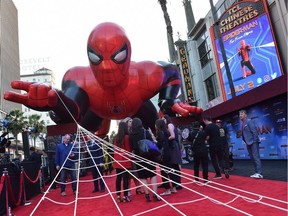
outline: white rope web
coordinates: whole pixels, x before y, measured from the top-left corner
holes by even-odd
[[[185,213],[179,210],[178,206],[185,205],[192,205],[197,202],[204,200],[210,201],[215,204],[223,206],[245,215],[251,215],[251,214],[231,205],[234,201],[240,198],[249,203],[257,203],[286,212],[288,212],[286,208],[280,207],[288,204],[287,201],[280,200],[236,188],[226,185],[211,181],[204,183],[194,181],[195,177],[191,174],[183,172],[179,173],[176,171],[164,166],[140,157],[124,150],[100,138],[78,125],[77,135],[72,145],[73,145],[72,150],[81,155],[85,154],[89,157],[79,157],[75,161],[77,165],[75,169],[77,176],[77,189],[75,197],[75,200],[68,202],[60,202],[52,199],[47,196],[51,187],[52,187],[53,183],[60,183],[57,179],[60,172],[56,175],[54,180],[50,185],[30,215],[32,216],[43,200],[48,200],[58,205],[74,205],[74,215],[76,215],[79,200],[87,200],[100,199],[105,196],[111,196],[111,201],[117,209],[120,215],[124,215],[119,207],[119,203],[117,203],[115,194],[118,192],[110,188],[108,184],[106,184],[106,178],[114,177],[117,175],[102,176],[93,158],[92,153],[93,150],[90,150],[89,145],[98,145],[101,150],[110,157],[110,163],[117,163],[121,166],[120,161],[115,161],[113,157],[109,152],[115,150],[122,155],[125,160],[130,161],[135,164],[142,169],[146,169],[143,163],[154,164],[160,168],[169,172],[173,172],[177,175],[181,175],[182,180],[187,180],[181,186],[192,193],[200,196],[201,198],[190,200],[187,197],[187,201],[175,203],[170,203],[163,197],[159,196],[163,202],[160,201],[158,206],[142,212],[138,212],[135,216],[150,213],[160,208],[165,208],[169,207],[175,210],[180,215],[186,215]],[[81,196],[81,185],[88,184],[92,185],[94,180],[95,179],[81,179],[80,175],[81,169],[93,168],[91,167],[96,167],[98,173],[101,179],[104,181],[106,192],[99,195],[91,196]],[[207,187],[217,191],[221,191],[224,197],[226,195],[232,195],[230,200],[224,202],[219,199],[210,196],[199,190],[202,187]],[[87,159],[92,159],[93,163],[93,166],[83,167],[79,166]],[[123,170],[127,171],[132,176],[141,182],[141,180],[136,177],[134,173],[122,166]],[[160,177],[169,180],[160,174],[159,170],[155,170],[155,174]],[[154,191],[150,188],[151,184],[142,186],[149,188],[147,189],[154,194]],[[274,202],[272,203],[279,203],[279,205],[269,203],[263,200],[269,200]],[[68,156],[63,164],[65,164],[66,160],[71,160]],[[72,181],[65,183],[68,185],[72,184]],[[66,167],[61,167],[60,170],[67,169]],[[123,193],[125,191],[122,190],[119,192]],[[175,182],[173,183],[177,184],[179,183]],[[199,178],[201,180],[205,180],[200,178]]]
[[[56,183],[60,183],[57,179],[62,169],[67,169],[66,167],[62,166],[52,182],[39,201],[33,210],[30,215],[33,215],[43,201],[47,200],[58,205],[74,205],[74,215],[76,216],[78,205],[78,201],[83,200],[95,200],[110,196],[112,202],[121,216],[124,215],[116,200],[116,193],[119,192],[123,193],[123,190],[117,191],[111,187],[106,183],[106,179],[115,177],[116,175],[103,176],[99,170],[95,161],[98,158],[93,158],[91,145],[97,145],[102,152],[110,158],[110,163],[116,163],[118,164],[133,177],[137,180],[152,193],[160,198],[162,201],[158,202],[156,207],[149,208],[149,210],[139,212],[134,214],[135,216],[142,215],[149,213],[153,214],[153,212],[161,208],[165,208],[165,212],[168,207],[174,210],[178,215],[187,215],[177,207],[184,205],[191,205],[206,200],[218,205],[221,205],[234,211],[246,215],[251,215],[251,214],[233,206],[231,204],[240,198],[249,203],[256,203],[280,210],[286,213],[288,212],[287,208],[288,202],[270,197],[250,192],[226,185],[211,181],[204,183],[194,181],[195,177],[194,175],[182,171],[180,172],[141,157],[130,152],[128,152],[98,137],[94,134],[85,129],[78,124],[71,114],[69,110],[59,96],[59,98],[77,125],[77,131],[75,140],[73,142],[71,151],[72,151],[79,155],[87,155],[83,157],[79,157],[75,160],[76,164],[75,170],[77,175],[76,179],[77,187],[74,201],[60,202],[48,197],[50,188]],[[132,171],[127,169],[121,165],[120,161],[114,160],[114,156],[109,153],[114,151],[122,155],[125,160],[135,164],[141,169],[148,169],[143,164],[155,165],[162,170],[169,172],[174,172],[175,175],[180,175],[183,183],[181,185],[183,189],[187,190],[192,194],[197,194],[199,198],[193,199],[189,196],[186,201],[183,201],[175,203],[168,202],[166,197],[157,195],[150,187],[152,184],[145,185],[134,173],[140,170]],[[81,195],[81,186],[92,185],[95,179],[83,179],[79,176],[82,169],[92,168],[95,167],[100,177],[104,182],[106,190],[104,193],[92,196],[85,196]],[[229,200],[222,202],[223,199],[211,197],[211,192],[210,194],[202,190],[200,190],[204,187],[223,193],[220,197],[228,197]],[[93,165],[84,167],[80,165],[89,159],[93,161]],[[159,170],[156,169],[155,174],[163,179],[171,182],[171,180],[161,175]],[[70,181],[64,183],[68,186],[73,183]],[[71,158],[67,157],[63,164]],[[199,178],[199,180],[204,181],[204,179]],[[270,203],[266,201],[274,201]],[[179,183],[175,182],[174,183],[179,185]],[[133,187],[130,190],[137,188]]]

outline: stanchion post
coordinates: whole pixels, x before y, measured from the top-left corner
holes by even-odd
[[[7,168],[4,168],[3,175],[4,173],[5,179],[5,188],[6,204],[6,215],[9,216],[10,216],[10,209],[9,202],[8,198],[9,200],[8,187],[8,172]]]
[[[30,205],[31,203],[32,202],[27,202],[26,199],[26,194],[25,183],[24,172],[24,168],[25,167],[21,166],[21,174],[23,177],[22,185],[23,191],[23,205]]]
[[[40,168],[41,169],[40,180],[40,188],[41,192],[45,192],[45,181],[44,172],[44,168],[42,164]]]
[[[40,193],[44,193],[45,191],[45,183],[44,170],[44,166],[46,166],[46,162],[44,158],[44,156],[45,155],[41,154],[41,164],[40,169],[41,173],[39,179],[40,189]]]

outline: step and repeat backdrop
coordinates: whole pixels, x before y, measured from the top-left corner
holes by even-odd
[[[248,118],[253,119],[256,123],[258,130],[259,136],[261,141],[260,148],[260,154],[261,158],[266,159],[287,159],[287,95],[283,95],[261,103],[256,106],[251,107],[246,109],[248,112]],[[242,142],[241,131],[241,124],[238,113],[233,113],[227,116],[223,119],[224,123],[227,127],[230,138],[230,143],[233,149],[233,154],[235,159],[250,159],[246,149],[246,144]]]
[[[262,159],[287,159],[288,155],[287,150],[287,94],[282,95],[247,108],[246,109],[248,113],[248,118],[254,120],[257,126],[259,135],[261,141],[260,146],[260,155]],[[228,133],[230,138],[229,141],[230,148],[229,149],[233,156],[234,159],[250,159],[247,151],[246,144],[242,140],[241,121],[239,118],[239,112],[237,111],[222,117],[222,125],[227,128]],[[190,161],[194,159],[188,155],[191,143],[187,139],[189,133],[192,129],[192,123],[191,125],[181,126],[180,129],[182,137],[181,138],[181,142],[185,150],[182,155],[185,160]]]

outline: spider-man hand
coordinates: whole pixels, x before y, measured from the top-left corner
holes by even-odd
[[[194,106],[192,106],[185,102],[178,102],[173,105],[172,106],[172,110],[176,113],[180,114],[181,116],[185,117],[189,116],[189,114],[195,115],[199,115],[203,112],[202,108]]]
[[[48,111],[52,108],[56,106],[58,102],[58,99],[56,91],[49,85],[44,83],[36,83],[21,81],[13,81],[10,86],[14,89],[22,90],[28,92],[24,94],[10,91],[4,93],[4,98],[7,100],[22,104],[26,106],[34,109],[40,111]]]
[[[78,119],[80,111],[78,105],[72,100],[62,93],[64,92],[53,89],[49,84],[43,83],[37,83],[21,81],[11,81],[11,88],[26,91],[24,94],[10,91],[4,93],[4,98],[10,101],[22,104],[28,107],[38,111],[53,111],[62,117],[60,120],[56,116],[54,119],[52,114],[51,118],[56,122],[70,122],[73,114],[74,119]],[[68,105],[71,112],[68,114],[66,108]]]

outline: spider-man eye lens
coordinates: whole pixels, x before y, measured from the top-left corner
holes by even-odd
[[[128,51],[127,46],[125,43],[122,48],[115,53],[115,54],[111,56],[111,59],[117,64],[121,64],[125,62],[127,58],[128,54]]]
[[[103,59],[101,56],[96,54],[92,49],[88,47],[88,57],[92,64],[100,64]]]
[[[117,62],[121,62],[126,59],[127,53],[127,51],[125,50],[120,52],[114,57],[115,62],[116,61]]]
[[[98,64],[103,60],[101,58],[94,53],[90,52],[88,52],[88,56],[90,61],[94,64]]]

